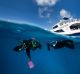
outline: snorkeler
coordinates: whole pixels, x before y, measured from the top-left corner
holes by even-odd
[[[28,57],[29,61],[28,63],[29,67],[29,68],[33,68],[34,66],[34,65],[31,59],[30,50],[34,50],[33,51],[37,49],[37,48],[41,49],[41,44],[34,38],[27,40],[23,40],[21,43],[21,45],[15,47],[14,50],[18,52],[25,50],[26,50],[26,53]]]
[[[53,47],[55,49],[59,49],[64,47],[68,47],[68,48],[72,49],[76,48],[74,46],[74,42],[71,40],[62,40],[60,41],[53,41],[47,44],[48,49],[50,52],[50,47]]]

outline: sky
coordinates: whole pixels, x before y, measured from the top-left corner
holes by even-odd
[[[50,28],[49,29],[61,19],[63,19],[61,18],[65,16],[68,17],[78,18],[79,19],[80,17],[80,0],[0,0],[0,19],[3,20],[11,20],[17,22],[22,22],[35,24],[42,27],[46,28]]]

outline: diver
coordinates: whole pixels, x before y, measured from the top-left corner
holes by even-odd
[[[49,43],[47,43],[48,50],[50,51],[50,48],[53,47],[55,49],[59,49],[65,47],[72,49],[74,49],[75,48],[74,43],[72,40],[62,40],[58,41],[53,41]]]
[[[31,59],[30,50],[31,50],[35,51],[37,48],[41,49],[41,45],[35,38],[31,38],[33,39],[25,40],[21,41],[21,44],[15,47],[14,50],[18,52],[25,50],[26,50],[26,53],[28,57],[29,63],[28,61],[29,68],[33,68],[34,66],[34,65]]]

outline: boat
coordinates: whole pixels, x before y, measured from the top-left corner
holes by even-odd
[[[58,23],[54,25],[50,31],[53,33],[63,34],[63,35],[76,36],[80,36],[80,19],[76,19],[64,17],[63,19],[58,22]]]

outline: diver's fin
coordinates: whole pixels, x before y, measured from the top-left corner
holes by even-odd
[[[34,65],[32,61],[30,60],[28,63],[28,65],[30,69],[34,68]]]

